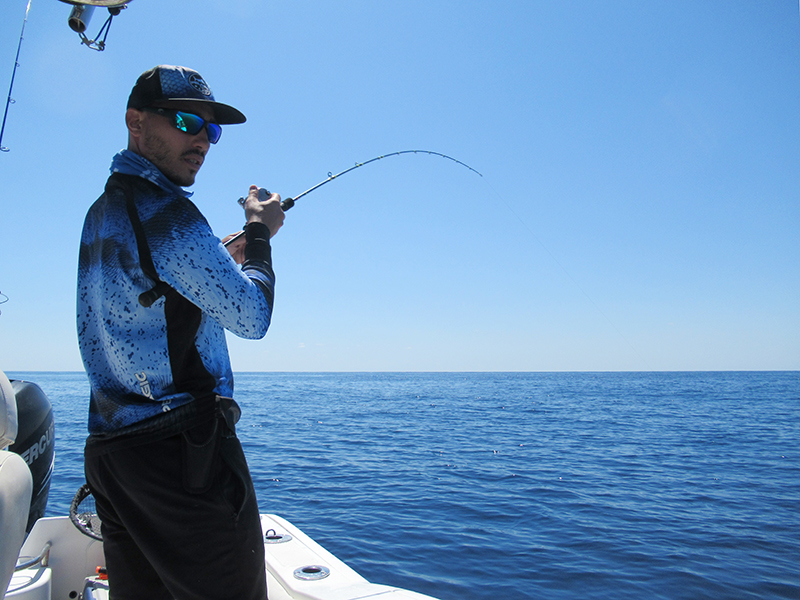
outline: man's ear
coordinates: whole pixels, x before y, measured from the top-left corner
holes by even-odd
[[[142,134],[142,125],[144,117],[143,111],[131,108],[127,109],[125,118],[128,131],[132,137],[139,138]]]

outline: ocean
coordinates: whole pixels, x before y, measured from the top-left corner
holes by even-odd
[[[800,598],[800,372],[689,372],[685,373],[238,373],[235,395],[244,412],[238,427],[263,512],[284,516],[370,581],[410,589],[445,600],[676,599]],[[89,388],[83,373],[7,373],[8,377],[36,382],[52,400],[56,422],[56,464],[47,515],[66,514],[73,494],[83,482],[82,458]]]

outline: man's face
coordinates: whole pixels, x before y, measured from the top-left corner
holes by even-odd
[[[193,185],[196,175],[203,163],[210,146],[205,127],[193,136],[176,128],[168,111],[167,116],[147,111],[139,111],[141,129],[135,141],[135,151],[153,163],[171,182],[184,187]],[[197,115],[208,121],[213,118],[213,113],[209,108],[201,105],[177,106],[170,105],[168,110],[183,110]]]

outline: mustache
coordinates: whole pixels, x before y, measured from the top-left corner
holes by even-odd
[[[204,158],[205,157],[206,153],[198,149],[190,149],[183,153],[181,157],[187,157],[192,155],[196,155],[200,157],[200,158]]]

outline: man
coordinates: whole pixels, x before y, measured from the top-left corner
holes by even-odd
[[[224,328],[244,338],[263,338],[271,320],[274,284],[269,240],[284,223],[279,196],[252,185],[243,204],[246,218],[244,240],[228,251],[181,187],[192,185],[223,125],[245,122],[243,113],[217,101],[199,73],[188,68],[160,65],[142,74],[130,94],[126,116],[129,146],[114,157],[105,192],[88,211],[82,235],[78,277],[78,330],[81,353],[91,384],[88,440],[85,451],[86,474],[101,520],[112,599],[265,599],[266,589],[262,532],[252,482],[234,427],[238,414]]]

